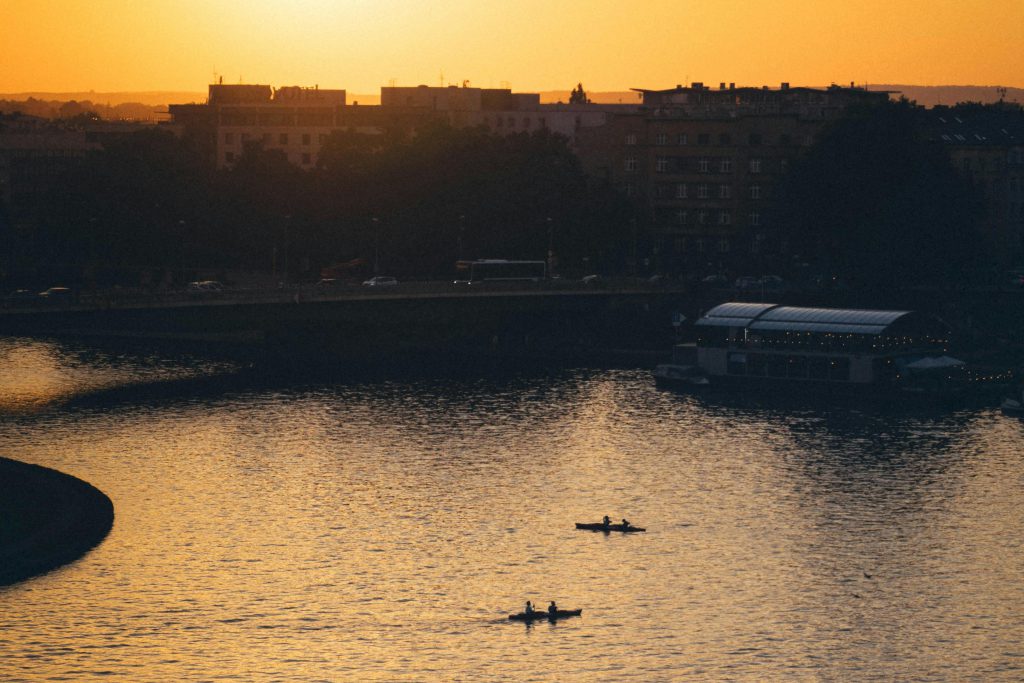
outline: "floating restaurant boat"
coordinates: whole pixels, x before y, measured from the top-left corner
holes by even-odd
[[[948,326],[936,317],[914,311],[809,308],[763,303],[730,302],[714,307],[697,321],[696,365],[714,384],[743,383],[789,383],[812,386],[888,389],[933,395],[955,392],[966,386],[963,362],[947,355],[950,333]]]

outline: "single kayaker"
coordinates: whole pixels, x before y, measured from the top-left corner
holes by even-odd
[[[534,609],[531,603],[531,601],[527,601],[526,603],[525,610],[525,614],[530,615],[534,613]]]
[[[602,525],[606,528],[610,527],[611,521],[609,517],[610,516],[605,515],[602,521]]]
[[[552,616],[554,616],[557,612],[557,606],[553,599],[548,607],[548,614]]]

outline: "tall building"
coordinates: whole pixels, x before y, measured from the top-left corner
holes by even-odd
[[[777,248],[777,226],[770,225],[769,209],[777,184],[793,159],[811,144],[823,126],[853,104],[883,101],[890,95],[854,87],[792,88],[784,82],[779,89],[740,87],[723,83],[715,90],[699,82],[666,90],[640,90],[643,104],[637,111],[611,114],[606,125],[582,130],[576,140],[577,151],[590,174],[607,179],[636,201],[652,239],[643,255],[657,268],[673,271],[757,267],[767,253]]]
[[[1024,111],[1017,105],[982,105],[972,104],[953,107],[938,106],[930,109],[925,119],[925,128],[930,139],[946,147],[954,164],[975,187],[985,207],[983,231],[990,241],[990,248],[1002,266],[1024,268]]]

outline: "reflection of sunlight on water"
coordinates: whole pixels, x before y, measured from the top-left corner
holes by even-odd
[[[55,342],[21,338],[0,338],[0,413],[29,413],[42,411],[88,393],[136,384],[159,382],[200,376],[224,369],[228,364],[180,362],[187,359],[167,359],[152,355],[136,355],[117,350],[107,352]]]
[[[56,344],[41,342],[26,342],[22,340],[0,340],[0,391],[0,412],[29,412],[66,398],[76,390],[71,369],[61,362]]]

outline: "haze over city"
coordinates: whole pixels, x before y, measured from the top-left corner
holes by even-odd
[[[692,80],[763,84],[826,85],[832,82],[1001,85],[1023,86],[1019,37],[1010,27],[1024,26],[1024,4],[1016,0],[989,0],[969,3],[950,0],[869,1],[853,3],[842,0],[716,0],[712,2],[653,0],[634,6],[605,0],[578,2],[527,0],[416,2],[409,0],[255,0],[248,2],[185,0],[161,3],[6,0],[0,7],[0,42],[3,46],[0,92],[50,91],[201,90],[217,76],[232,81],[345,87],[349,92],[375,92],[382,85],[455,84],[535,90],[566,89],[581,80],[590,90],[621,90],[631,87],[660,88]]]

